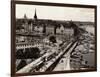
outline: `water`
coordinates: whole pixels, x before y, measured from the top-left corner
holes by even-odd
[[[88,54],[83,54],[83,58],[87,61],[87,65],[89,65],[89,67],[94,67],[95,65],[95,53],[93,52],[94,53],[89,52]]]
[[[75,58],[71,58],[72,61],[71,62],[70,64],[71,64],[71,68],[78,69],[82,68],[80,66],[84,65],[86,69],[87,67],[89,68],[89,67],[95,67],[95,50],[94,50],[95,48],[91,49],[91,47],[87,47],[87,49],[85,49],[85,47],[83,46],[84,44],[87,44],[86,42],[80,45],[79,45],[79,47],[76,48],[82,52],[78,52],[76,54],[78,54],[79,56],[82,56],[82,59],[80,58],[75,59]],[[94,34],[95,34],[95,28],[93,26],[87,26],[87,27],[85,27],[85,29],[89,33],[85,35],[87,37],[88,35],[90,39],[89,40],[86,38],[85,41],[87,41],[88,42],[89,46],[92,46],[95,47],[95,44],[93,42],[94,42]],[[92,38],[91,36],[93,36]],[[79,53],[81,53],[80,55]],[[81,48],[81,47],[83,47]],[[91,39],[92,39],[92,40]],[[82,42],[82,41],[81,42]],[[82,45],[82,46],[81,46]],[[76,52],[76,51],[75,51]],[[81,59],[81,60],[80,59]]]

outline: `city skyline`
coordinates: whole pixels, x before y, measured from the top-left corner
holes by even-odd
[[[60,20],[71,21],[69,20],[78,21],[89,21],[94,22],[94,9],[90,8],[92,9],[88,8],[77,8],[73,7],[75,8],[71,7],[61,7],[51,6],[47,6],[33,5],[28,5],[16,4],[16,18],[23,18],[26,13],[26,16],[29,18],[34,18],[35,10],[36,8],[37,18],[40,19],[45,19],[56,20]]]

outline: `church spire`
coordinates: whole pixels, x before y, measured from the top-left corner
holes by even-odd
[[[25,13],[24,15],[24,19],[27,19],[27,17]]]
[[[36,8],[35,10],[34,19],[37,20]]]

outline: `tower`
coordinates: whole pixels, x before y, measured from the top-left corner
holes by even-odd
[[[34,20],[37,20],[37,17],[36,10],[35,8]]]
[[[27,17],[25,13],[24,15],[24,19],[27,19]]]
[[[26,32],[27,30],[28,32],[29,27],[28,26],[28,19],[26,14],[24,14],[24,24],[23,24]]]
[[[34,21],[33,19],[34,24],[33,25],[32,30],[34,30],[34,27],[37,26],[37,19],[36,8],[35,10],[34,19],[33,17]]]
[[[28,15],[24,14],[24,23],[27,24],[28,23],[27,16]]]

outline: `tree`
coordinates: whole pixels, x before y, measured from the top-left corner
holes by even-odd
[[[54,26],[54,34],[56,34],[56,32],[57,26]]]
[[[74,36],[78,36],[80,32],[79,31],[79,27],[72,21],[71,20],[69,24],[71,28],[72,27],[74,30]]]
[[[34,59],[35,57],[35,59],[39,57],[40,57],[40,52],[41,52],[39,48],[37,47],[33,47],[35,48],[31,48],[31,57],[32,55]]]
[[[36,59],[37,58],[40,56],[40,52],[41,52],[39,48],[37,47],[33,47],[35,48],[29,48],[31,49],[27,48],[25,50],[24,57],[25,59],[32,58]]]
[[[56,40],[56,37],[54,36],[50,36],[49,39],[50,42],[54,43],[58,42]]]
[[[23,59],[24,55],[23,56],[24,52],[23,54],[23,49],[18,49],[20,50],[17,50],[16,54],[16,58],[19,59]]]
[[[17,71],[24,67],[24,66],[28,64],[26,62],[23,58],[17,67]]]
[[[46,33],[46,25],[44,23],[43,28],[43,33]]]

